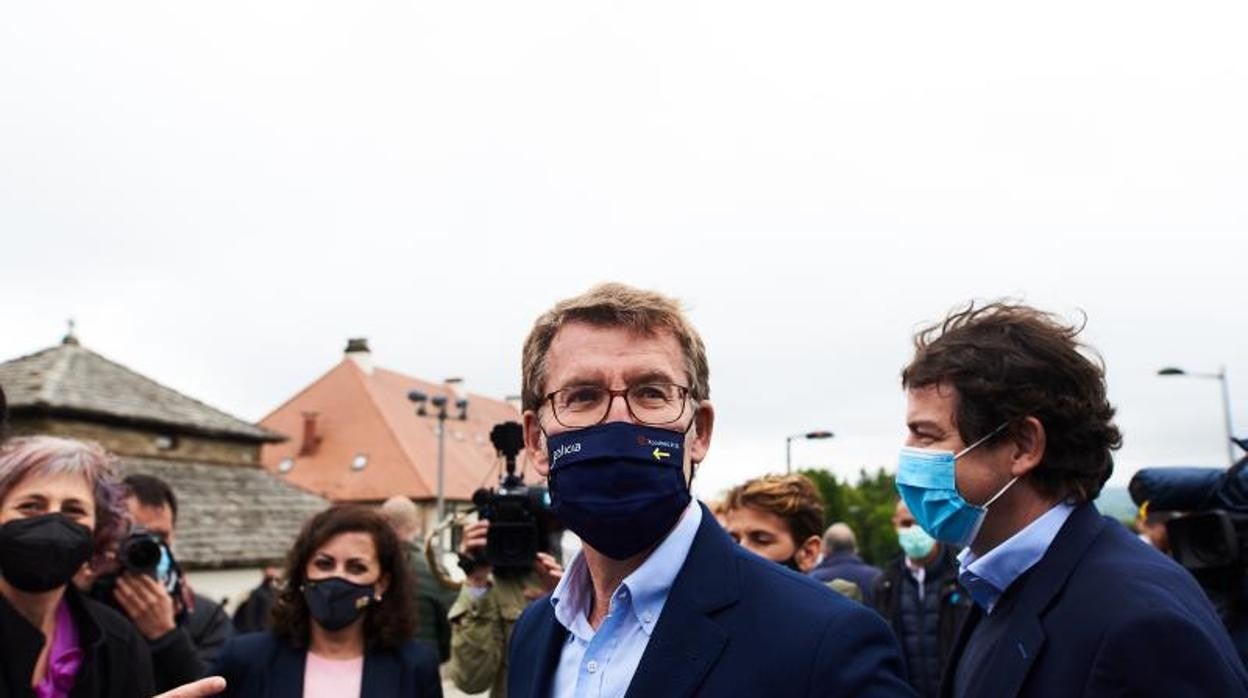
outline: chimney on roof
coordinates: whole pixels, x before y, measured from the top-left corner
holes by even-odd
[[[463,399],[467,398],[467,392],[464,383],[464,379],[461,377],[444,378],[444,386],[454,395],[456,399]]]
[[[346,357],[352,359],[365,374],[372,375],[374,368],[368,342],[366,338],[351,338],[348,341],[345,353]]]
[[[314,455],[322,440],[322,436],[317,432],[318,420],[318,413],[314,412],[302,412],[303,422],[302,438],[298,454],[301,457]]]
[[[75,333],[75,329],[76,323],[72,318],[67,321],[68,327],[67,334],[63,337],[62,342],[63,345],[79,345],[80,343]]]

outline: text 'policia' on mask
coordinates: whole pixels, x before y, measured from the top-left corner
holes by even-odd
[[[684,476],[684,432],[625,422],[611,422],[547,436],[547,446],[550,466],[549,487],[553,514],[593,549],[615,560],[628,559],[653,546],[669,532],[691,500],[689,485]]]
[[[973,505],[964,500],[957,489],[955,468],[957,460],[998,434],[1007,426],[1006,422],[958,453],[946,450],[902,447],[896,478],[896,488],[920,527],[937,540],[958,547],[964,547],[973,542],[986,515],[988,507],[1007,491],[1019,478],[1014,477],[982,505]]]

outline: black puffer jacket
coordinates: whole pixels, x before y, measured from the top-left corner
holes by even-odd
[[[70,585],[65,594],[79,637],[82,660],[70,698],[149,698],[153,695],[152,666],[146,642],[128,621],[115,611],[97,602],[82,596]],[[41,631],[26,620],[4,597],[0,595],[0,698],[31,698],[35,695],[30,686],[33,669],[45,641]]]
[[[930,698],[939,695],[942,671],[956,641],[958,629],[970,611],[972,601],[957,581],[958,562],[946,545],[939,556],[925,568],[924,593],[920,600],[916,581],[906,568],[904,559],[899,556],[886,566],[875,587],[874,606],[889,623],[898,639],[906,660],[909,681],[921,697]]]

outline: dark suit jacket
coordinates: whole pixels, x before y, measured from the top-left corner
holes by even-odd
[[[953,695],[953,671],[975,671],[967,695],[987,698],[1075,696],[1248,696],[1248,676],[1210,602],[1190,574],[1173,561],[1144,544],[1114,520],[1101,517],[1093,505],[1087,503],[1074,510],[1041,560],[1007,591],[1000,603],[1008,608],[1006,634],[980,668],[956,667],[972,630],[984,617],[977,605],[963,627],[943,681],[942,696]]]
[[[228,685],[223,697],[270,698],[303,698],[306,650],[296,649],[267,631],[236,636],[227,642],[218,656],[213,674],[224,676]],[[400,697],[441,698],[442,694],[436,655],[431,647],[413,640],[393,650],[373,651],[365,655],[361,693],[361,698],[383,698]]]
[[[706,696],[913,696],[903,677],[902,662],[893,636],[878,614],[812,580],[752,554],[731,541],[704,506],[701,524],[626,693],[633,698]],[[516,623],[511,642],[508,683],[508,698],[546,698],[568,633],[556,620],[548,596],[532,604]]]

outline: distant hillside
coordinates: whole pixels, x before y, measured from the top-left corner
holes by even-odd
[[[1106,486],[1102,490],[1101,494],[1095,502],[1096,506],[1102,514],[1124,521],[1130,521],[1136,518],[1138,508],[1131,499],[1127,489],[1123,487]]]

